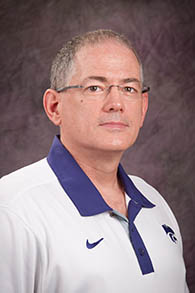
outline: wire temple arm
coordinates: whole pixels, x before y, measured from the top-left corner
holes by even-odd
[[[69,89],[76,88],[83,88],[83,86],[79,85],[73,85],[75,86],[71,86],[63,87],[55,90],[59,93],[65,91]]]

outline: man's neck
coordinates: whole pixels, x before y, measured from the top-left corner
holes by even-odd
[[[127,215],[126,205],[125,200],[124,191],[121,183],[118,178],[117,174],[118,170],[118,166],[123,152],[107,151],[95,150],[91,150],[87,149],[83,150],[80,149],[77,151],[71,148],[69,150],[74,158],[85,173],[96,187],[104,199],[110,207],[120,212],[125,215]]]
[[[102,185],[113,188],[116,183],[117,181],[118,183],[117,176],[118,167],[122,154],[122,153],[112,151],[92,150],[88,149],[83,151],[84,150],[79,149],[78,151],[70,149],[71,150],[69,150],[74,158],[86,174],[92,181],[92,182],[96,182],[97,184]]]
[[[91,161],[91,159],[86,161],[80,159],[75,158],[77,162],[80,166],[96,187],[108,205],[112,208],[127,216],[127,210],[124,190],[122,184],[119,180],[117,175],[119,160],[113,161],[107,159],[107,160],[98,159],[98,162]]]

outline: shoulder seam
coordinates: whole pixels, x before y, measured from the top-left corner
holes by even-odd
[[[23,189],[18,191],[15,196],[12,200],[8,201],[8,204],[11,204],[9,203],[14,204],[18,199],[18,198],[22,197],[24,194],[30,190],[32,190],[45,184],[53,182],[57,180],[57,178],[51,178],[53,179],[43,181],[43,182],[37,184],[37,183],[31,185]],[[8,206],[7,207],[9,206],[5,204],[6,205],[1,205],[1,204],[0,202],[0,206],[6,206],[4,207]]]

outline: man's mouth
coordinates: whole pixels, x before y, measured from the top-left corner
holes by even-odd
[[[100,126],[109,128],[114,129],[123,129],[129,126],[128,125],[126,122],[118,121],[106,121],[104,122],[103,122],[99,124]]]

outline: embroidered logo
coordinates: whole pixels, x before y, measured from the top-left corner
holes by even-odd
[[[89,250],[90,249],[91,249],[98,245],[104,238],[99,239],[98,241],[91,243],[90,244],[87,238],[86,245]]]
[[[175,243],[177,242],[177,237],[176,239],[175,233],[170,227],[164,224],[164,225],[161,226],[164,228],[164,229],[167,235],[169,235],[170,239]]]

